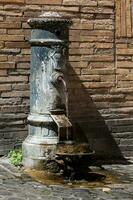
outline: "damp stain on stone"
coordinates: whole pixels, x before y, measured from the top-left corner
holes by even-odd
[[[60,185],[65,187],[74,188],[95,188],[104,187],[110,184],[117,184],[121,183],[121,181],[119,175],[120,174],[116,174],[113,170],[104,170],[100,169],[88,171],[88,177],[85,179],[69,181],[71,180],[65,180],[60,174],[50,173],[47,171],[40,171],[33,169],[26,169],[25,172],[25,174],[29,176],[34,180],[39,182],[45,185]]]

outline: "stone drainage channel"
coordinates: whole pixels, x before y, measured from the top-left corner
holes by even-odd
[[[97,180],[93,177],[94,179],[87,182],[85,181],[70,182],[66,181],[62,182],[58,180],[54,179],[55,177],[51,180],[46,179],[44,172],[40,172],[36,173],[35,171],[28,171],[27,170],[28,174],[23,171],[23,169],[19,169],[12,166],[6,158],[1,158],[0,161],[0,199],[5,200],[118,200],[133,200],[133,164],[132,160],[129,165],[103,165],[103,168],[101,169],[97,167],[91,167],[91,170],[96,173],[96,172],[102,175],[106,175],[105,179],[102,178]]]

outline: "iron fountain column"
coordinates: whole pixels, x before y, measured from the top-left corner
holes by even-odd
[[[56,147],[59,141],[59,137],[57,125],[51,116],[52,114],[57,115],[64,113],[65,115],[65,98],[64,94],[60,80],[62,79],[66,82],[66,66],[67,54],[68,32],[68,28],[70,24],[69,19],[63,17],[56,13],[47,13],[37,18],[33,18],[27,21],[31,28],[31,41],[30,39],[31,47],[30,72],[30,113],[28,117],[29,133],[22,146],[23,150],[23,163],[25,168],[43,169],[45,161],[54,160]]]

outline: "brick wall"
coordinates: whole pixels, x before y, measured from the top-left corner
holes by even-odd
[[[131,156],[133,149],[133,85],[132,67],[133,53],[132,22],[131,20],[132,12],[131,0],[38,0],[0,0],[0,138],[0,152],[1,154],[15,145],[20,143],[27,134],[26,116],[29,111],[29,89],[28,85],[29,71],[29,63],[30,47],[27,41],[30,36],[30,29],[27,23],[27,19],[39,16],[42,12],[49,11],[56,11],[68,16],[72,16],[73,24],[70,29],[69,64],[68,68],[69,76],[69,115],[73,123],[75,137],[79,141],[88,141],[93,149],[99,154],[106,155],[118,155]]]

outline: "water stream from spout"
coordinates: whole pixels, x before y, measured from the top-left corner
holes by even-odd
[[[65,102],[66,112],[67,119],[69,114],[68,111],[68,91],[67,87],[66,82],[63,77],[59,77],[59,82],[60,80],[63,86],[65,98]],[[68,140],[72,138],[70,138],[71,136],[69,138],[69,134],[71,134],[70,131],[71,131],[70,128],[67,128],[66,133],[66,139]]]

